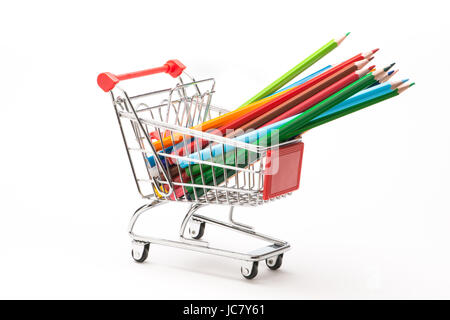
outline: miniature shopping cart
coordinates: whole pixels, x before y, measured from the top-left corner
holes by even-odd
[[[195,80],[184,71],[185,66],[177,60],[170,60],[161,67],[120,75],[103,73],[98,76],[98,84],[106,92],[110,93],[137,188],[141,196],[150,202],[134,212],[129,225],[129,233],[132,239],[132,256],[136,262],[144,262],[148,256],[150,243],[185,249],[237,259],[242,262],[241,273],[245,278],[252,279],[257,275],[259,261],[265,260],[268,267],[274,271],[281,266],[283,255],[290,247],[288,243],[256,232],[251,226],[236,222],[233,218],[234,206],[257,206],[288,195],[299,186],[303,144],[300,137],[286,143],[267,146],[245,142],[191,128],[223,114],[228,110],[211,105],[211,100],[215,85],[214,79]],[[169,201],[192,204],[184,217],[177,240],[169,240],[134,234],[134,227],[141,214]],[[237,252],[211,246],[209,242],[202,240],[206,224],[218,226],[268,242],[268,246],[249,252]],[[121,81],[158,73],[167,73],[178,81],[173,88],[131,95],[117,85]],[[208,205],[226,205],[230,207],[229,220],[225,222],[196,213],[199,209]]]

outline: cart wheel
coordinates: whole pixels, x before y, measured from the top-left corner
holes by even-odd
[[[149,247],[150,243],[143,243],[133,242],[132,255],[133,258],[136,262],[141,263],[142,263],[147,259],[149,251]]]
[[[270,270],[276,270],[280,268],[282,264],[283,256],[283,254],[280,254],[280,255],[266,259],[266,264]]]
[[[256,261],[254,262],[241,267],[241,273],[245,279],[252,279],[256,277],[258,273],[258,262]]]
[[[193,220],[192,220],[190,225],[189,228],[189,233],[191,238],[198,240],[202,238],[204,234],[205,231],[205,227],[206,223],[204,222],[200,222]]]

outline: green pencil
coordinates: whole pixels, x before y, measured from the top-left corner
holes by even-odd
[[[396,96],[415,84],[414,82],[410,84],[406,83],[401,85],[397,88],[390,92],[380,96],[342,110],[333,113],[323,117],[311,121],[307,124],[298,130],[302,133],[306,131],[321,125],[337,119],[360,110],[362,109],[391,98]]]
[[[344,39],[351,33],[349,32],[344,36],[337,40],[333,39],[324,45],[319,49],[276,80],[253,97],[247,101],[242,105],[238,108],[241,108],[251,103],[261,99],[273,93],[282,87],[319,60],[341,44]]]

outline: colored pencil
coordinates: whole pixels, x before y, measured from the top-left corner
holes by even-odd
[[[320,74],[333,67],[332,65],[329,65],[325,67],[300,80],[297,81],[292,84],[282,88],[273,93],[269,95],[268,96],[268,97],[278,93],[294,87],[299,85],[311,79]]]
[[[394,75],[395,70],[390,70],[392,71],[389,71],[385,77],[379,80],[380,83],[387,82],[385,81],[389,80],[390,77],[393,73]]]
[[[372,65],[371,67],[360,70],[355,71],[331,85],[327,86],[312,96],[298,104],[290,108],[282,110],[280,110],[284,112],[277,112],[274,117],[270,117],[265,123],[260,123],[260,125],[269,125],[282,120],[286,118],[303,112],[347,86],[351,83],[359,79],[368,73],[373,67]]]
[[[375,98],[391,92],[402,85],[408,81],[408,79],[403,79],[405,80],[400,80],[391,82],[387,82],[380,84],[376,86],[372,86],[366,89],[359,92],[351,97],[340,103],[336,105],[327,111],[321,114],[312,120],[313,121],[329,115],[356,105]]]
[[[381,80],[382,83],[387,81],[389,80],[396,75],[399,71],[399,69],[398,69],[394,71],[389,71],[387,76]]]
[[[311,129],[339,118],[362,109],[385,100],[396,96],[400,94],[415,84],[416,83],[404,83],[393,90],[389,92],[367,100],[346,108],[342,108],[333,112],[322,117],[319,117],[311,121],[300,129],[299,131],[304,132]]]
[[[271,94],[279,89],[289,82],[305,70],[318,61],[341,44],[343,41],[350,33],[347,33],[346,35],[336,40],[335,39],[331,40],[301,62],[280,77],[258,93],[250,99],[245,102],[241,107],[245,106],[262,98]]]

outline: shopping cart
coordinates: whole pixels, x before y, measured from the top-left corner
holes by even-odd
[[[210,104],[215,85],[214,78],[195,80],[184,71],[185,66],[177,60],[170,60],[161,67],[120,75],[103,73],[98,76],[98,84],[106,92],[110,93],[137,188],[141,196],[150,202],[141,207],[133,214],[129,226],[129,233],[132,239],[132,256],[136,262],[144,262],[148,256],[150,243],[185,249],[237,259],[242,262],[241,273],[247,279],[253,279],[258,273],[258,262],[265,260],[268,267],[274,271],[281,266],[283,255],[290,247],[289,243],[256,232],[251,226],[233,220],[234,206],[257,206],[285,196],[298,188],[303,147],[300,137],[286,143],[273,145],[269,147],[229,139],[213,133],[190,129],[194,126],[221,115],[229,111]],[[135,234],[134,227],[141,214],[168,201],[192,203],[181,224],[178,240],[169,240]],[[240,252],[214,247],[202,239],[207,224],[221,227],[268,242],[268,246],[249,252]],[[173,88],[131,95],[117,85],[120,81],[165,72],[178,80]],[[228,222],[222,221],[196,213],[199,209],[208,205],[230,205]]]

